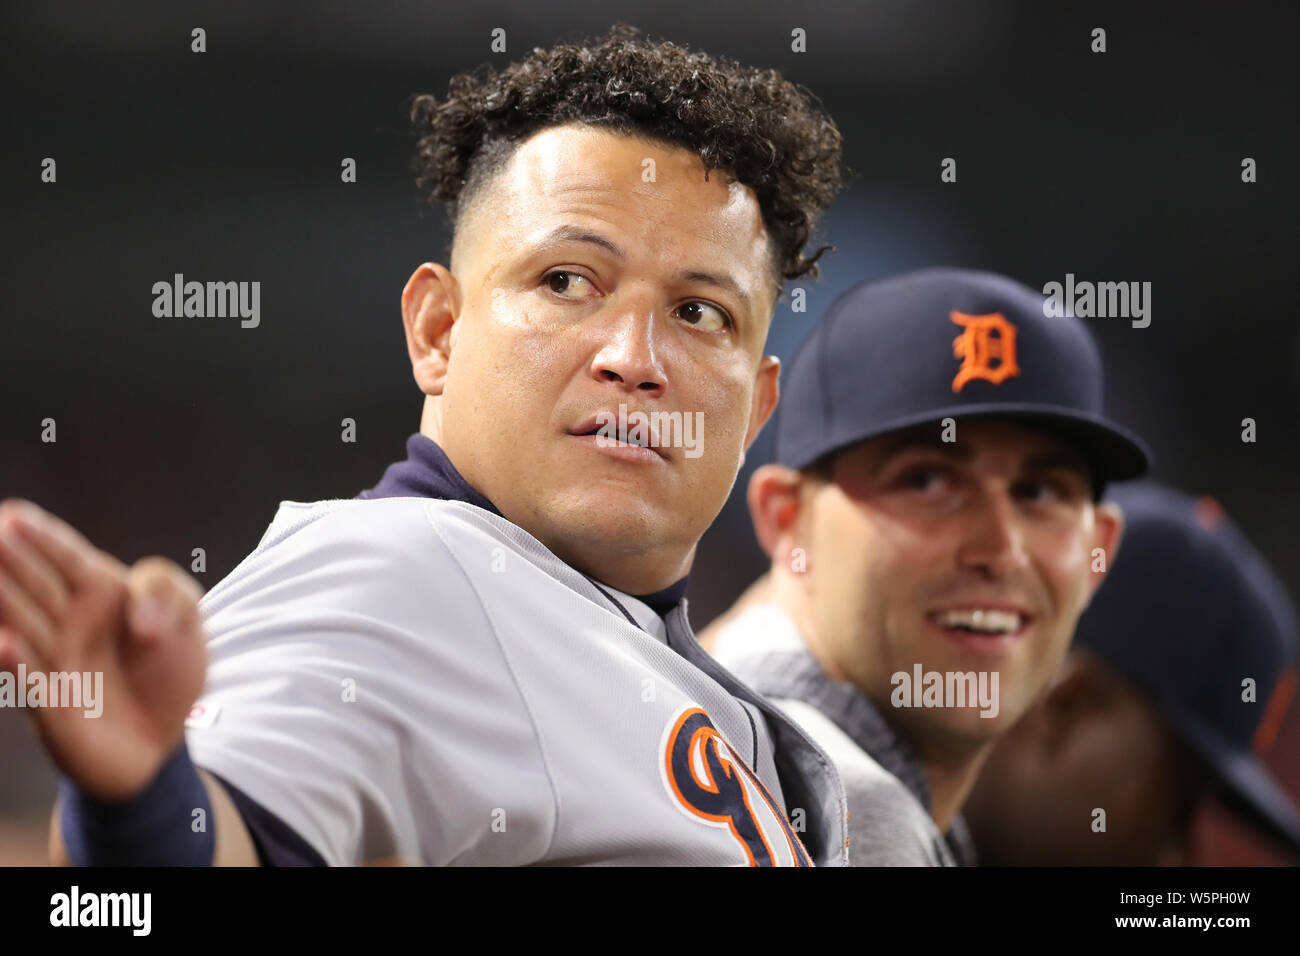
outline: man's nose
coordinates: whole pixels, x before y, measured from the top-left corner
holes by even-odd
[[[603,329],[604,341],[594,356],[591,367],[593,377],[602,382],[614,383],[630,394],[636,392],[647,393],[656,397],[662,394],[668,382],[661,356],[663,347],[659,339],[663,319],[651,306],[629,302],[624,310],[614,317]]]
[[[1009,490],[1000,488],[982,492],[970,505],[969,519],[957,557],[960,566],[976,570],[993,579],[1004,577],[1027,561],[1023,531]]]

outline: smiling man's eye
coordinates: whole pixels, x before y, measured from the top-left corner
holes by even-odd
[[[582,284],[592,285],[590,281],[580,274],[566,270],[555,270],[543,276],[543,282],[549,287],[550,291],[558,295],[574,298],[583,298],[588,296],[580,292],[573,296],[567,295],[576,289],[580,290]]]
[[[910,469],[902,476],[901,483],[905,488],[924,491],[934,490],[940,487],[946,478],[944,470],[934,467],[923,466]]]
[[[706,331],[721,331],[727,329],[731,324],[730,318],[725,311],[709,303],[701,301],[693,301],[685,304],[678,310],[684,320],[693,326],[700,328]]]
[[[1016,495],[1024,500],[1043,503],[1054,502],[1075,503],[1081,501],[1089,495],[1085,480],[1063,475],[1058,477],[1025,479],[1017,483],[1014,488]]]
[[[1032,480],[1023,480],[1015,484],[1014,491],[1018,498],[1033,501],[1047,501],[1059,496],[1057,487],[1046,481],[1034,479]]]

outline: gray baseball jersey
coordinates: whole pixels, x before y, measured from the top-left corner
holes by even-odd
[[[846,864],[845,800],[832,762],[782,713],[731,676],[694,642],[682,601],[663,618],[643,602],[593,582],[500,515],[464,501],[393,497],[283,503],[257,548],[203,598],[200,606],[209,640],[209,680],[186,728],[194,763],[221,776],[288,825],[332,865],[354,865],[394,857],[416,864]]]

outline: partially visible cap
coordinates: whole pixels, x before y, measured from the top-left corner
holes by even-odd
[[[1296,684],[1297,622],[1295,608],[1278,578],[1213,499],[1192,497],[1149,481],[1113,488],[1108,496],[1125,512],[1125,531],[1108,575],[1079,622],[1074,643],[1091,651],[1141,689],[1174,731],[1229,790],[1231,806],[1295,853],[1300,853],[1300,812],[1263,766],[1257,755],[1270,745]]]
[[[776,426],[775,461],[795,469],[804,469],[829,452],[900,429],[942,420],[992,416],[1036,425],[1061,437],[1086,459],[1099,487],[1107,482],[1136,477],[1147,471],[1151,453],[1140,439],[1105,416],[1102,361],[1097,346],[1079,318],[1046,316],[1043,295],[1002,275],[938,267],[852,287],[836,299],[793,360],[783,381]]]

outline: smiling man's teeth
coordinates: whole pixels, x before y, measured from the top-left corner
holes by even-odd
[[[1020,629],[1022,621],[1021,616],[1016,612],[997,609],[964,609],[941,612],[936,619],[942,627],[959,627],[989,633],[1014,633]]]

